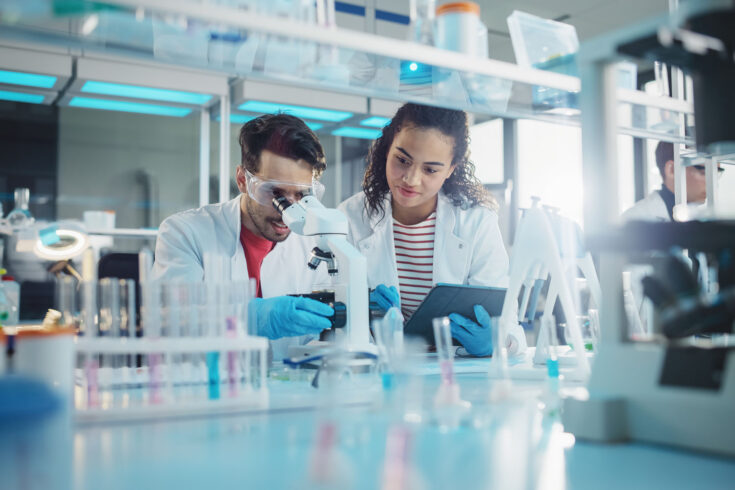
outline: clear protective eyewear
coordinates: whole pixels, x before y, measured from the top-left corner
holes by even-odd
[[[297,201],[309,195],[314,195],[320,200],[324,193],[324,185],[314,179],[308,184],[262,179],[245,170],[246,178],[247,190],[250,197],[263,206],[271,206],[274,198],[285,197],[292,203]]]

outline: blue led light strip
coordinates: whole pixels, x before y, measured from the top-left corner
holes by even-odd
[[[51,88],[55,85],[57,78],[53,76],[34,74],[30,73],[0,70],[0,83],[16,85],[22,85],[39,88]]]
[[[185,117],[191,113],[191,109],[187,108],[175,107],[143,103],[81,97],[73,97],[69,103],[69,106],[74,107],[105,110],[146,114],[176,117]]]
[[[204,105],[212,99],[212,95],[191,92],[154,88],[123,84],[95,81],[86,81],[81,90],[83,93],[89,93],[114,96],[173,102],[196,105]]]
[[[339,122],[350,118],[353,114],[349,112],[290,105],[252,100],[239,105],[238,110],[248,112],[272,114],[281,112],[305,119],[312,119],[320,121]]]
[[[365,139],[373,139],[377,138],[381,135],[382,131],[378,129],[374,129],[355,127],[342,127],[335,130],[331,133],[332,135],[352,138]]]
[[[385,127],[389,122],[390,124],[390,119],[388,118],[377,116],[372,116],[361,121],[359,125],[376,128],[381,128]]]
[[[0,91],[0,100],[5,100],[17,102],[31,103],[35,104],[39,104],[43,103],[44,99],[44,95],[39,94],[35,94],[20,92],[4,91]]]

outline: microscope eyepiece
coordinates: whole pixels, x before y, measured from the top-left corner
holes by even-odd
[[[284,196],[274,197],[272,203],[275,209],[281,214],[288,208],[291,204],[288,199]]]

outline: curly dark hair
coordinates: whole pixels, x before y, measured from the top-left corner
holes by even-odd
[[[268,150],[280,156],[296,160],[302,159],[312,166],[314,178],[318,178],[326,168],[325,156],[322,146],[314,132],[299,118],[287,114],[280,113],[259,116],[245,123],[240,131],[239,138],[241,149],[241,164],[247,170],[256,174],[260,166],[260,157],[263,150]]]
[[[388,125],[383,128],[381,136],[375,140],[370,149],[367,159],[368,166],[365,173],[362,186],[366,197],[365,208],[369,215],[381,214],[381,220],[385,215],[384,198],[389,189],[386,174],[387,156],[396,134],[405,127],[413,127],[421,129],[435,129],[454,140],[452,164],[456,166],[450,177],[444,182],[442,189],[455,206],[465,208],[480,205],[484,205],[492,209],[497,209],[497,202],[474,175],[475,167],[469,158],[469,131],[467,114],[463,111],[406,103],[398,110]]]

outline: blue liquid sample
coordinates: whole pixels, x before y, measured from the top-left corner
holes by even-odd
[[[214,400],[219,399],[220,395],[220,382],[219,359],[220,356],[219,352],[211,352],[206,354],[206,359],[208,371],[209,399]]]

